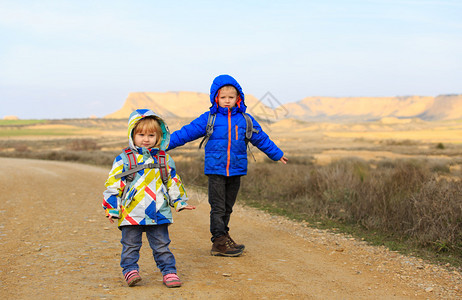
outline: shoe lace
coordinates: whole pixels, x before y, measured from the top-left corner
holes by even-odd
[[[225,243],[225,245],[229,248],[233,248],[234,246],[234,244],[232,240],[227,240]]]

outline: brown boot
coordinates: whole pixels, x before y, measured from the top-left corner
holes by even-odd
[[[225,235],[224,235],[217,238],[213,241],[213,245],[211,251],[211,255],[214,256],[224,256],[233,257],[238,256],[242,254],[242,250],[232,247],[232,244],[229,238]]]
[[[232,247],[236,248],[237,249],[243,250],[245,249],[245,245],[243,244],[237,244],[230,236],[228,232],[226,235],[231,242]]]

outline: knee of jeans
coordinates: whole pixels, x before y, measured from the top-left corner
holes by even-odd
[[[141,247],[142,241],[142,239],[140,234],[132,230],[125,230],[124,232],[123,230],[121,241],[122,245],[129,248],[134,248]]]

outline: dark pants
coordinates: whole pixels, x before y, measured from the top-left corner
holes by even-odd
[[[240,186],[240,176],[234,176],[228,177],[220,175],[208,175],[208,185],[209,183],[208,191],[209,203],[211,207],[210,216],[210,231],[212,235],[212,243],[216,237],[217,238],[228,233],[229,229],[228,226],[230,219]]]

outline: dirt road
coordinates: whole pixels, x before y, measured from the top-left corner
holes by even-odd
[[[247,208],[237,207],[232,219],[231,232],[237,241],[246,244],[245,255],[235,258],[213,257],[209,255],[210,246],[208,227],[209,208],[205,195],[189,189],[190,203],[197,205],[197,210],[174,213],[174,223],[170,228],[172,241],[171,248],[176,257],[180,277],[185,284],[179,289],[169,289],[162,285],[161,276],[155,265],[147,242],[142,249],[140,264],[143,279],[138,286],[129,289],[124,282],[119,265],[120,248],[120,231],[107,221],[101,207],[101,196],[108,169],[70,163],[0,158],[0,218],[0,294],[2,299],[127,299],[150,299],[162,297],[168,299],[424,299],[462,299],[462,279],[460,274],[376,247],[371,247],[360,241],[344,236],[314,229]]]

